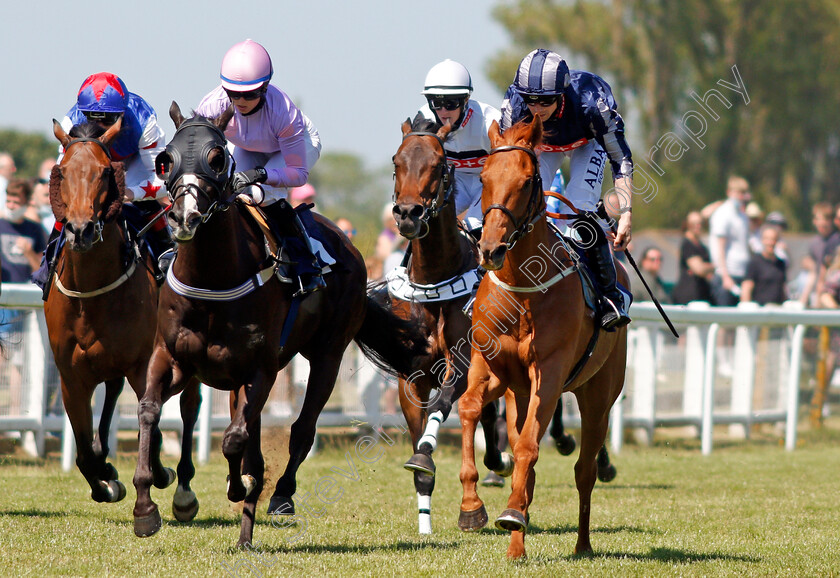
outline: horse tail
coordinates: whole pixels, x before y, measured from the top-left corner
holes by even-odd
[[[395,314],[387,305],[380,302],[369,294],[366,298],[366,314],[361,328],[354,339],[366,357],[380,369],[391,375],[409,375],[413,372],[418,360],[428,353],[428,339],[421,331],[419,323],[413,319],[405,319]]]

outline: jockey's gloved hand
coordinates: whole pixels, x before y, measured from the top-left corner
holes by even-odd
[[[238,191],[247,186],[259,183],[265,183],[267,179],[267,171],[262,167],[257,167],[257,168],[235,173],[232,178],[232,186],[234,191]]]

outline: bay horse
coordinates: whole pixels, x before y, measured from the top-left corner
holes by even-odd
[[[148,375],[148,388],[140,406],[140,450],[134,482],[138,494],[133,514],[135,535],[148,536],[158,532],[162,521],[149,492],[153,477],[149,465],[150,431],[158,423],[162,401],[181,390],[193,374],[212,387],[232,392],[231,421],[223,436],[222,450],[229,467],[227,498],[233,502],[244,501],[238,546],[251,544],[257,500],[263,488],[264,464],[260,448],[260,415],[279,370],[299,352],[310,361],[310,372],[301,414],[291,427],[288,465],[277,483],[267,511],[272,515],[293,515],[297,470],[313,444],[317,419],[332,392],[345,348],[354,339],[371,360],[395,373],[411,373],[415,357],[423,355],[427,344],[413,322],[401,319],[373,301],[366,293],[366,269],[362,256],[342,232],[327,219],[314,213],[322,243],[335,260],[326,276],[327,288],[304,297],[293,296],[294,288],[277,277],[278,257],[267,253],[265,234],[231,187],[232,162],[223,131],[234,113],[232,105],[215,120],[196,116],[185,119],[174,101],[169,111],[177,132],[155,163],[167,183],[173,206],[167,216],[179,248],[161,292],[157,334]]]
[[[121,215],[125,192],[123,163],[112,161],[108,148],[121,130],[121,119],[106,130],[95,124],[87,123],[74,126],[68,135],[54,119],[54,134],[64,148],[63,159],[52,170],[50,181],[50,201],[57,221],[63,225],[65,247],[58,255],[44,309],[50,344],[61,379],[62,399],[73,430],[78,454],[76,464],[91,488],[91,498],[98,502],[117,502],[125,497],[126,491],[113,465],[108,462],[110,423],[126,377],[139,401],[145,392],[147,368],[155,336],[158,289],[150,256],[130,234]],[[172,504],[175,517],[181,521],[192,520],[198,511],[198,501],[189,486],[195,472],[191,459],[194,426],[197,420],[200,396],[197,382],[191,382],[181,399],[181,413],[183,420],[182,452],[178,468],[179,485]],[[175,471],[162,466],[159,457],[161,434],[156,427],[150,437],[154,451],[152,466],[155,487],[165,488],[175,480]],[[105,399],[97,435],[94,439],[91,399],[97,384],[105,382]]]
[[[576,254],[547,227],[542,186],[535,149],[542,139],[542,122],[536,116],[532,123],[518,123],[501,135],[497,122],[488,131],[493,148],[482,170],[484,225],[479,247],[481,265],[488,270],[478,290],[472,326],[481,328],[482,334],[474,330],[467,390],[458,404],[462,427],[462,465],[460,477],[463,489],[459,527],[466,531],[480,529],[489,519],[477,491],[478,472],[475,466],[474,443],[475,428],[483,406],[505,394],[508,427],[515,463],[508,506],[496,520],[496,527],[512,532],[507,557],[517,559],[525,555],[524,539],[529,520],[528,510],[533,497],[536,478],[534,467],[539,455],[539,446],[563,391],[573,391],[579,404],[582,422],[580,453],[574,469],[579,499],[579,525],[575,553],[590,552],[590,498],[596,477],[596,457],[606,438],[609,413],[623,386],[626,362],[626,328],[600,334],[594,312],[585,305]],[[627,273],[618,267],[619,281],[627,287]]]
[[[428,354],[419,361],[417,369],[413,374],[399,376],[399,401],[410,432],[415,453],[404,466],[413,472],[418,499],[419,532],[423,534],[431,533],[431,497],[434,489],[436,468],[432,456],[437,444],[438,429],[450,414],[453,404],[466,390],[468,362],[470,319],[463,311],[480,276],[477,272],[478,258],[473,242],[459,226],[455,210],[453,167],[448,164],[444,144],[452,125],[440,126],[430,120],[416,119],[413,125],[408,119],[402,124],[403,141],[393,158],[395,180],[393,213],[401,235],[410,240],[410,260],[405,271],[397,270],[399,277],[390,277],[391,309],[404,318],[420,319],[423,332],[430,344]],[[483,461],[488,468],[509,475],[513,466],[512,456],[496,449],[495,407],[489,404],[481,415],[488,450]]]

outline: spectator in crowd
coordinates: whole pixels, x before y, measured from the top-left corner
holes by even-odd
[[[766,216],[764,220],[765,225],[776,227],[779,232],[779,239],[775,247],[775,254],[781,259],[787,263],[789,262],[789,258],[786,244],[783,238],[783,234],[788,225],[787,221],[783,214],[777,211],[773,211]],[[754,254],[760,253],[763,247],[759,246],[757,250],[753,250]]]
[[[752,254],[760,253],[762,249],[761,240],[761,235],[760,231],[764,221],[764,213],[756,201],[751,201],[746,206],[744,211],[748,219],[749,225],[749,248]]]
[[[55,222],[55,218],[53,214],[49,196],[49,180],[52,169],[56,164],[55,158],[48,158],[43,161],[40,166],[38,176],[34,181],[32,197],[24,217],[30,220],[40,223],[48,234],[53,228]]]
[[[813,262],[813,266],[808,275],[804,286],[799,294],[798,300],[806,307],[816,306],[822,289],[818,282],[822,270],[824,275],[825,260],[827,256],[830,260],[833,256],[824,254],[829,240],[833,246],[840,245],[837,241],[840,236],[840,232],[835,228],[833,220],[835,212],[831,204],[827,202],[819,202],[812,207],[812,222],[817,233],[810,242],[808,248],[808,255]]]
[[[715,268],[715,273],[712,282],[714,304],[720,306],[733,306],[737,304],[740,286],[745,276],[750,256],[749,249],[749,222],[745,209],[751,197],[748,182],[742,176],[729,176],[727,184],[727,200],[716,209],[710,220],[710,251]]]
[[[776,247],[781,233],[778,227],[771,225],[764,225],[761,230],[762,251],[752,256],[748,264],[746,274],[742,283],[740,298],[741,302],[753,301],[761,305],[772,304],[782,304],[786,299],[786,283],[787,263],[776,255]]]
[[[347,237],[352,241],[356,234],[356,231],[351,222],[346,218],[341,218],[337,219],[335,223],[338,228],[342,230]]]
[[[2,283],[29,283],[29,275],[39,267],[41,254],[46,246],[46,234],[39,224],[24,217],[32,195],[32,188],[28,180],[12,179],[7,186],[6,195],[6,216],[0,219],[0,254],[2,254]]]
[[[314,188],[311,184],[307,183],[304,185],[290,189],[290,203],[293,208],[305,203],[315,204],[316,192]]]
[[[672,293],[672,301],[677,304],[686,304],[692,301],[699,301],[712,302],[712,294],[710,281],[714,274],[714,268],[708,249],[703,243],[701,239],[703,228],[703,218],[700,212],[692,211],[687,215],[683,225],[684,235],[680,249],[678,281]]]
[[[646,248],[642,253],[640,261],[640,271],[652,292],[654,297],[661,303],[669,303],[670,299],[660,276],[663,256],[662,252],[657,246],[651,246]],[[632,284],[633,302],[646,301],[652,300],[647,290],[639,280]]]
[[[5,203],[7,185],[17,169],[13,157],[7,152],[0,152],[0,216],[4,216],[6,201]]]
[[[810,306],[809,300],[804,299],[805,291],[812,292],[809,286],[816,277],[816,264],[809,253],[801,257],[799,271],[795,278],[788,283],[788,298],[792,300],[797,300],[805,306]]]

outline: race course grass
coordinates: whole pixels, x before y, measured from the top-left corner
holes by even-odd
[[[835,427],[819,431],[804,434],[796,452],[787,452],[772,434],[747,441],[718,443],[712,455],[703,457],[696,442],[658,440],[653,447],[626,446],[614,459],[620,473],[611,484],[597,484],[593,496],[592,520],[594,556],[574,557],[577,523],[577,499],[573,478],[574,455],[565,458],[544,444],[537,468],[537,486],[526,543],[528,559],[513,564],[505,559],[508,535],[492,528],[495,517],[505,508],[509,488],[479,488],[492,522],[481,532],[464,534],[456,526],[461,491],[458,476],[461,455],[451,446],[439,448],[437,486],[433,501],[434,536],[416,534],[416,504],[411,475],[401,467],[410,451],[403,435],[393,447],[382,443],[359,453],[352,442],[327,444],[300,468],[298,494],[309,493],[307,513],[298,499],[299,523],[291,527],[274,527],[260,502],[253,553],[236,549],[240,517],[225,498],[226,465],[218,450],[209,465],[198,467],[193,487],[202,503],[196,520],[187,526],[175,522],[170,511],[174,487],[151,491],[165,521],[160,533],[150,538],[135,538],[132,529],[134,455],[122,451],[115,462],[129,494],[118,504],[95,504],[79,471],[62,472],[57,457],[41,460],[0,454],[0,576],[322,576],[751,576],[840,576],[840,435]],[[326,505],[315,497],[316,490],[333,501]]]

